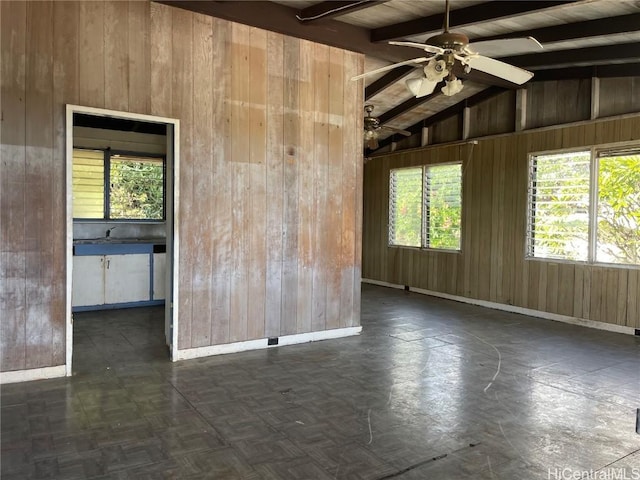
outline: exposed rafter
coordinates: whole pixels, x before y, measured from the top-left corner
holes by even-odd
[[[640,42],[599,46],[577,49],[552,51],[536,54],[528,54],[508,57],[503,59],[505,62],[525,68],[541,68],[557,66],[588,64],[589,65],[635,62],[640,61]]]
[[[523,37],[529,36],[533,37],[543,44],[582,38],[633,32],[637,32],[640,25],[640,13],[576,22],[559,25],[528,30],[524,30],[505,34],[473,38],[472,42],[507,38],[511,38],[516,36]]]
[[[418,98],[414,97],[411,98],[384,113],[378,117],[381,125],[385,124],[391,121],[401,115],[430,100],[443,94],[439,89],[432,93],[423,97]]]
[[[640,62],[636,63],[631,63],[577,67],[573,67],[558,69],[551,69],[535,71],[535,74],[531,82],[535,82],[555,80],[564,80],[594,78],[631,77],[636,76],[640,77]]]
[[[387,0],[352,0],[348,1],[325,1],[321,3],[310,6],[299,11],[297,16],[298,20],[306,23],[324,19],[329,19],[337,16],[367,8],[386,2]]]
[[[519,1],[491,1],[451,11],[450,16],[450,26],[463,26],[512,17],[573,3],[572,1],[548,1],[541,0],[533,2]],[[442,30],[443,24],[443,13],[378,28],[371,30],[371,41],[376,42],[381,42],[425,34]]]
[[[390,71],[383,76],[366,87],[365,92],[365,100],[369,99],[392,84],[398,81],[413,71],[415,67],[411,66],[401,66]]]
[[[471,107],[486,100],[506,91],[502,87],[490,87],[447,108],[439,112],[404,129],[414,134],[420,133],[423,129],[431,126],[443,120],[459,114],[467,107]],[[393,135],[379,142],[380,148],[389,145],[393,140]]]

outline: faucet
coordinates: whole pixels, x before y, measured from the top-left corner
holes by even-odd
[[[111,232],[118,226],[114,226],[109,229],[106,230],[105,238],[110,238]]]

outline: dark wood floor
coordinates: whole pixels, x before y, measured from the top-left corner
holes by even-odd
[[[636,408],[640,407],[640,338],[604,332],[511,314],[390,289],[363,285],[362,336],[174,363],[170,363],[164,341],[162,308],[85,313],[74,317],[74,377],[1,386],[1,479],[188,479],[193,478],[232,479],[553,479],[583,471],[622,472],[629,477],[581,477],[586,478],[631,478],[640,466],[640,436],[635,432]]]

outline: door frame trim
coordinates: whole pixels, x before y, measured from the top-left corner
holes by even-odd
[[[66,164],[65,168],[66,182],[66,305],[65,313],[66,323],[66,351],[65,372],[66,376],[72,376],[73,334],[73,318],[71,309],[73,261],[73,201],[72,178],[73,146],[73,114],[78,113],[164,124],[173,126],[172,132],[167,132],[166,202],[172,204],[171,208],[166,207],[167,237],[167,253],[171,255],[171,261],[166,263],[169,272],[170,285],[166,285],[167,290],[165,312],[165,328],[171,332],[171,341],[170,350],[171,360],[177,358],[178,344],[178,312],[179,244],[179,209],[180,121],[172,118],[104,109],[70,104],[66,104]]]

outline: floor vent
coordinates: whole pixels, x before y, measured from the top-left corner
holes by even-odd
[[[268,346],[277,345],[278,345],[278,337],[272,337],[268,338]]]

